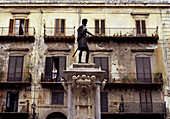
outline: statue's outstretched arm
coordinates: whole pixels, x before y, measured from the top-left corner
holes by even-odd
[[[94,37],[95,37],[93,34],[88,31],[86,31],[86,33]]]

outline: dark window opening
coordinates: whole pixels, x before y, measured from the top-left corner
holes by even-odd
[[[94,57],[95,68],[96,67],[97,68],[101,67],[101,69],[105,71],[104,78],[108,80],[109,80],[109,76],[108,63],[108,57]]]
[[[108,112],[108,93],[106,92],[102,92],[100,93],[101,99],[101,112]]]
[[[137,75],[137,79],[141,81],[142,82],[152,82],[151,70],[150,59],[149,57],[136,57],[136,65]]]
[[[151,92],[140,92],[140,100],[141,112],[152,112],[152,97]]]
[[[58,104],[63,105],[64,103],[64,92],[52,92],[52,104]]]
[[[46,60],[45,73],[46,80],[50,79],[48,80],[52,81],[53,80],[52,77],[52,71],[55,67],[57,71],[57,78],[60,77],[64,77],[63,70],[67,69],[66,68],[66,57],[64,56],[59,56],[55,57],[46,57]]]
[[[9,91],[7,92],[6,105],[6,112],[17,112],[18,110],[18,100],[19,92],[17,91]]]

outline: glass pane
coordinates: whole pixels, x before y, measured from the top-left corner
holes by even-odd
[[[143,81],[144,77],[143,64],[143,59],[141,57],[137,57],[136,59],[136,63],[137,73],[138,79],[141,81]]]
[[[136,24],[137,34],[141,34],[140,29],[140,21],[136,21]]]
[[[15,68],[15,64],[16,58],[14,57],[10,57],[9,62],[10,66],[9,64],[9,76],[7,76],[11,79],[9,80],[13,79],[14,81],[14,76]]]
[[[105,20],[101,20],[101,33],[105,33]]]
[[[145,22],[146,21],[142,20],[142,33],[145,34],[146,34],[146,31]]]
[[[15,34],[19,34],[19,24],[20,20],[15,20]]]
[[[22,69],[22,57],[17,57],[16,71],[16,78],[21,77]]]
[[[65,20],[61,20],[61,33],[64,33],[65,25]]]
[[[99,20],[95,20],[95,33],[99,33]]]
[[[144,103],[146,102],[145,93],[141,92],[141,102]]]
[[[59,33],[59,19],[56,19],[56,26],[55,33]]]

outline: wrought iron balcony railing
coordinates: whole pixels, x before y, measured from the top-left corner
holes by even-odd
[[[19,73],[16,72],[16,73],[0,72],[0,82],[31,82],[32,81],[32,77],[31,73],[27,72],[22,72],[22,75],[19,71]]]
[[[111,28],[100,29],[96,29],[93,27],[89,27],[86,29],[92,33],[98,36],[102,36],[117,37],[147,37],[145,36],[150,37],[158,37],[158,28],[148,28],[144,30],[146,31],[142,33],[138,31],[142,31],[142,30],[134,28],[113,28],[109,27]]]
[[[108,109],[103,108],[102,111],[102,112],[117,113],[128,113],[126,114],[131,113],[154,113],[165,114],[166,112],[166,107],[165,102],[146,102],[148,103],[144,102],[140,103],[141,102],[120,102],[112,101],[114,102],[109,102],[108,107]]]
[[[75,35],[75,27],[67,27],[63,29],[54,27],[45,27],[44,30],[44,36],[62,36],[60,37],[65,36],[70,36],[74,37]]]
[[[57,76],[56,78],[52,78],[52,76],[45,76],[42,72],[41,77],[41,82],[61,82],[62,77]]]
[[[159,73],[114,73],[112,76],[111,83],[119,82],[122,83],[127,83],[125,82],[133,83],[137,82],[140,83],[162,83],[163,81],[163,77],[162,73],[158,72]]]
[[[11,29],[8,27],[0,27],[0,36],[24,36],[22,35],[30,36],[34,36],[35,34],[35,28],[34,27],[30,27],[24,28],[26,27],[14,27]]]

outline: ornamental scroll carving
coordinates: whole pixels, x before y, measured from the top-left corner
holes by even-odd
[[[93,75],[93,76],[82,75],[74,76],[76,75],[72,76],[73,83],[73,87],[82,87],[80,88],[93,87],[94,85],[94,81],[96,78],[97,77]]]

